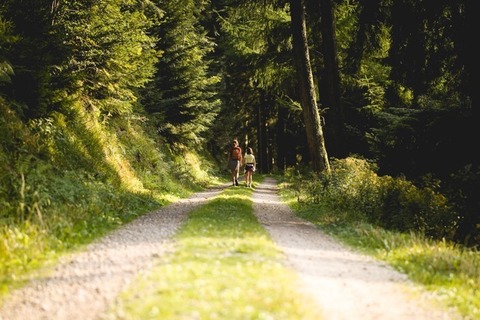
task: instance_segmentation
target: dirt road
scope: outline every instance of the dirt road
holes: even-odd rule
[[[324,312],[325,320],[378,319],[386,320],[407,319],[459,319],[453,314],[442,310],[441,306],[434,306],[426,293],[409,282],[406,277],[383,264],[347,249],[321,232],[311,224],[294,216],[287,206],[281,203],[275,187],[275,180],[268,178],[255,189],[253,198],[255,214],[286,256],[286,264],[300,274],[300,288],[314,297]],[[151,267],[156,258],[170,250],[170,238],[193,209],[218,195],[228,185],[199,193],[140,218],[101,240],[88,246],[85,251],[63,258],[52,273],[15,292],[0,310],[0,320],[87,320],[102,319],[104,314],[119,292],[125,288],[138,273]]]

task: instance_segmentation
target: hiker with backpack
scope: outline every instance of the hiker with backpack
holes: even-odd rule
[[[233,186],[238,186],[238,180],[240,168],[240,166],[242,162],[242,150],[237,139],[233,139],[232,145],[229,151],[227,160],[228,162],[228,167],[231,172],[232,182],[233,182]]]

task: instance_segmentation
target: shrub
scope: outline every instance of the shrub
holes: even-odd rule
[[[377,168],[375,164],[366,160],[353,157],[335,160],[331,162],[331,172],[316,175],[303,168],[297,169],[290,169],[285,176],[289,182],[289,186],[295,190],[299,201],[314,203],[320,203],[331,212],[341,213],[342,218],[352,221],[362,220],[385,228],[405,232],[415,231],[430,237],[452,239],[458,224],[457,215],[445,196],[437,192],[431,187],[418,187],[401,177],[378,176],[376,172]]]

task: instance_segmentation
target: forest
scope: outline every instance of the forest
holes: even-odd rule
[[[43,246],[69,247],[71,240],[86,241],[108,225],[117,225],[207,184],[213,177],[225,175],[225,155],[232,138],[238,138],[243,148],[251,146],[256,153],[259,173],[285,176],[303,196],[303,201],[324,201],[340,210],[362,211],[369,221],[401,231],[418,230],[433,238],[444,239],[476,249],[480,243],[480,162],[472,140],[480,134],[480,117],[471,82],[471,33],[473,29],[471,1],[383,0],[262,0],[2,0],[0,7],[0,205],[2,263],[7,274],[18,265],[10,260],[26,250],[41,250]],[[23,246],[9,246],[22,240]]]

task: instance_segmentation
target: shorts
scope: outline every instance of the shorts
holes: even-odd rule
[[[252,172],[256,171],[254,169],[254,165],[252,164],[246,164],[245,167],[245,173],[250,172],[254,173]]]
[[[240,160],[230,159],[228,163],[228,167],[231,171],[235,170],[239,170],[240,164]]]

